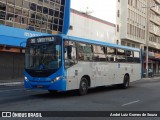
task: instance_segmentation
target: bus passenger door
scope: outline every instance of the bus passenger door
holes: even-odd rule
[[[76,65],[77,63],[77,50],[75,46],[75,42],[69,41],[65,41],[64,46],[64,54],[65,62],[65,66],[67,73],[67,90],[77,89],[78,79],[78,69]]]

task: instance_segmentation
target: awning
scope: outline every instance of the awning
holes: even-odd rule
[[[2,45],[6,45],[20,47],[25,47],[26,45],[26,39],[24,38],[15,38],[17,37],[4,36],[0,35],[0,44]]]

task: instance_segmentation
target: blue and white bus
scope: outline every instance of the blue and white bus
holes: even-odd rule
[[[141,79],[141,51],[140,49],[123,46],[99,41],[86,39],[64,35],[51,35],[47,36],[41,36],[30,38],[27,41],[25,59],[25,63],[24,82],[25,88],[30,89],[42,89],[47,90],[50,92],[62,91],[75,90],[79,90],[80,95],[85,95],[89,88],[100,86],[104,86],[116,84],[121,86],[123,88],[128,88],[130,82]]]

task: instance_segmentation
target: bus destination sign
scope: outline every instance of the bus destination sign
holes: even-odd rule
[[[35,44],[33,43],[37,43],[50,42],[54,42],[55,41],[55,37],[40,37],[38,38],[32,38],[30,39],[30,43]]]

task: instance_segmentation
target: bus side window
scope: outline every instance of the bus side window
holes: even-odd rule
[[[65,41],[64,44],[64,51],[65,55],[64,53],[65,61],[65,66],[68,67],[73,65],[76,64],[77,56],[77,51],[75,46],[75,42],[71,41]]]
[[[126,62],[125,54],[125,50],[121,49],[117,49],[117,62]]]
[[[107,61],[111,62],[115,62],[116,60],[116,49],[115,48],[107,47]]]
[[[126,58],[127,62],[134,62],[133,51],[126,50]]]
[[[140,53],[135,51],[134,52],[134,62],[136,63],[140,63]]]
[[[94,61],[106,61],[106,57],[105,52],[106,54],[106,48],[102,46],[97,45],[93,45],[94,59],[93,57]]]
[[[78,60],[85,61],[92,61],[93,58],[92,45],[81,43],[77,43],[78,53]]]

